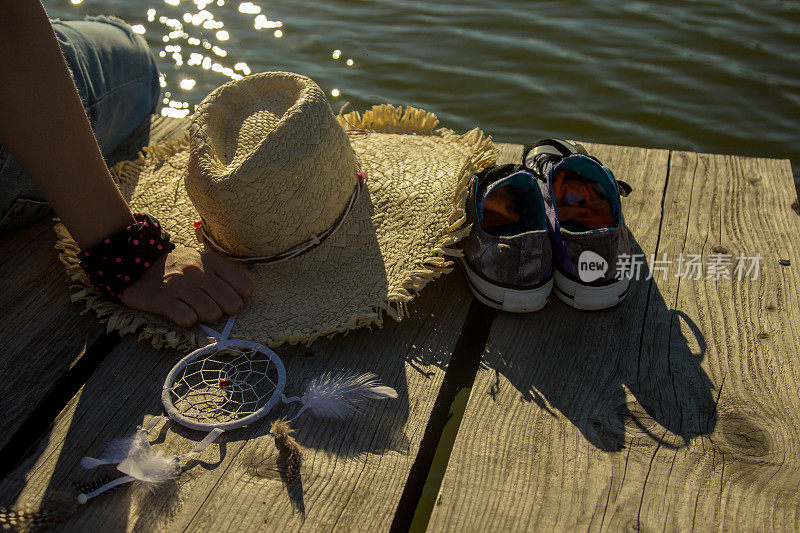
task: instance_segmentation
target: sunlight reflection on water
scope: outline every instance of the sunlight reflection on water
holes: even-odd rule
[[[193,0],[194,10],[183,12],[179,18],[168,8],[162,8],[160,13],[154,8],[147,9],[147,21],[150,27],[139,24],[133,26],[135,32],[145,35],[148,31],[162,34],[163,49],[158,52],[159,58],[170,58],[176,67],[197,67],[202,70],[217,73],[225,79],[220,81],[237,80],[253,72],[247,62],[229,58],[226,46],[231,39],[231,34],[222,18],[236,16],[249,18],[246,25],[254,30],[272,30],[273,39],[283,38],[283,21],[271,20],[262,10],[260,6],[252,2],[241,2],[234,10],[235,1],[227,5],[225,0]],[[161,83],[165,90],[161,115],[182,118],[193,112],[196,102],[190,106],[190,102],[181,99],[195,88],[196,81],[192,76],[192,69],[184,68],[176,89],[174,81],[164,74]],[[179,0],[163,0],[168,6],[177,7],[182,5]],[[330,91],[331,97],[338,97],[341,91],[335,88]],[[334,50],[332,59],[339,59],[342,50]],[[353,58],[347,58],[346,66],[354,66]]]
[[[271,18],[258,3],[220,0],[162,0],[163,4],[144,3],[140,16],[131,16],[136,10],[129,3],[120,15],[130,23],[133,31],[144,36],[159,59],[162,73],[161,84],[164,90],[160,113],[165,116],[183,118],[191,114],[205,95],[218,85],[250,74],[254,71],[237,48],[242,39],[241,32],[267,33],[273,39],[283,39],[285,30],[283,21]],[[339,48],[331,52],[331,59],[341,61],[345,68],[354,67],[356,61],[351,57],[345,57]],[[79,6],[84,14],[90,14],[91,3],[80,0],[68,0],[72,6]],[[49,10],[63,16],[58,9],[59,2],[44,2]],[[329,97],[336,98],[342,94],[340,89],[332,86],[329,90]],[[115,6],[114,13],[121,11],[113,2],[102,2]],[[108,12],[103,6],[98,12]],[[172,67],[165,68],[164,61]]]
[[[231,65],[225,59],[229,54],[223,46],[230,38],[230,31],[223,29],[226,23],[217,19],[209,9],[225,8],[226,0],[218,0],[211,2],[204,0],[194,0],[195,11],[184,12],[180,18],[174,18],[166,14],[160,14],[153,7],[147,10],[147,21],[152,24],[151,32],[170,30],[161,37],[165,45],[158,55],[162,58],[169,56],[177,67],[198,67],[204,70],[210,70],[232,80],[240,79],[252,71],[246,62],[239,61]],[[180,95],[169,90],[170,82],[165,74],[160,82],[166,89],[161,114],[181,119],[190,113],[189,102],[180,100]],[[282,21],[270,21],[261,11],[259,7],[250,2],[245,2],[238,5],[238,13],[244,16],[254,16],[252,27],[256,30],[282,27]],[[187,68],[177,86],[183,91],[191,91],[196,85],[196,80],[190,77],[192,70]],[[147,31],[147,27],[137,24],[133,30],[144,35]],[[179,0],[164,0],[165,4],[176,7],[180,4]],[[229,8],[224,10],[229,14],[233,10]]]
[[[796,172],[800,167],[800,78],[797,36],[800,32],[800,2],[765,0],[698,0],[691,2],[626,1],[620,0],[495,1],[467,0],[376,0],[368,3],[349,0],[43,0],[51,17],[79,18],[85,15],[110,14],[124,19],[145,38],[158,59],[164,89],[162,115],[187,117],[207,94],[225,82],[257,72],[283,70],[309,75],[326,91],[335,112],[347,101],[357,110],[383,102],[420,107],[436,113],[444,126],[463,131],[479,126],[500,141],[526,143],[542,137],[571,138],[605,143],[793,159]]]
[[[227,81],[240,79],[253,71],[249,64],[235,54],[229,54],[229,48],[235,48],[238,41],[236,32],[248,28],[255,32],[269,32],[274,40],[284,37],[283,21],[271,19],[257,3],[220,0],[164,0],[161,7],[149,7],[144,14],[144,22],[138,23],[130,19],[132,31],[145,37],[161,60],[170,62],[173,66],[172,72],[162,67],[161,85],[164,89],[161,112],[164,116],[183,118],[190,114],[205,94],[195,93],[199,78],[220,85]],[[340,91],[335,88],[330,91],[330,96],[339,97]],[[344,62],[349,68],[355,64],[351,57]],[[342,51],[336,49],[332,59],[339,59]],[[72,5],[80,5],[84,0],[70,0]]]

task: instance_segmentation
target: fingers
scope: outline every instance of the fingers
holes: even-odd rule
[[[192,308],[183,301],[173,298],[166,298],[163,303],[163,312],[167,317],[178,325],[184,327],[190,327],[196,323],[198,316]]]
[[[209,253],[204,258],[213,273],[238,293],[241,298],[245,298],[252,293],[254,286],[248,275],[238,267],[215,254]]]
[[[210,324],[219,320],[223,314],[230,315],[237,313],[243,304],[243,297],[226,281],[206,268],[205,272],[200,270],[178,281],[173,281],[169,290],[165,295],[162,305],[165,309],[163,313],[176,323],[184,327],[189,327],[198,322]]]
[[[241,296],[225,281],[214,274],[208,273],[202,283],[201,288],[208,296],[212,298],[226,315],[231,315],[236,313],[241,308],[243,301]]]
[[[123,292],[122,301],[128,307],[165,316],[181,327],[190,327],[199,321],[209,324],[218,321],[224,314],[231,315],[237,313],[243,304],[243,299],[253,292],[253,284],[245,272],[235,265],[212,253],[200,253],[196,250],[178,246],[169,256],[161,268],[151,267],[134,283]]]
[[[196,314],[198,320],[207,323],[213,323],[220,319],[222,315],[222,311],[217,303],[207,294],[202,289],[195,287],[187,287],[177,297],[190,307]]]
[[[190,327],[197,322],[197,314],[190,306],[163,289],[160,283],[153,283],[147,284],[145,279],[137,282],[126,289],[123,293],[122,300],[123,304],[130,308],[153,313],[166,317],[176,324],[183,327]]]

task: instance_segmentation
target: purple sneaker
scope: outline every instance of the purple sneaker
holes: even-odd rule
[[[467,221],[471,226],[470,235],[462,242],[463,256],[460,260],[472,291],[478,300],[493,308],[514,312],[529,312],[539,310],[548,302],[553,286],[552,251],[547,228],[547,216],[538,180],[519,165],[502,165],[488,168],[474,178],[467,202]]]
[[[523,155],[524,167],[540,178],[554,254],[555,288],[558,297],[572,307],[585,310],[598,310],[615,306],[626,297],[630,280],[621,269],[626,257],[630,257],[629,235],[622,214],[620,195],[627,196],[629,186],[617,182],[612,173],[595,158],[587,155],[584,147],[562,140],[544,139],[526,148]]]

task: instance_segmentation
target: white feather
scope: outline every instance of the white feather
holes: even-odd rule
[[[302,399],[304,405],[298,413],[309,408],[316,417],[331,418],[345,419],[358,411],[367,400],[374,399],[397,398],[397,392],[391,387],[380,385],[375,374],[369,373],[342,373],[335,376],[327,373],[314,379],[307,385],[305,394]]]
[[[116,439],[107,443],[103,452],[98,458],[84,457],[81,460],[81,465],[87,469],[91,469],[101,465],[111,464],[115,465],[121,462],[128,457],[130,451],[137,434],[130,436]]]
[[[146,431],[138,431],[135,437],[126,459],[117,466],[118,470],[137,479],[142,482],[155,485],[162,484],[177,479],[180,473],[178,458],[174,456],[166,457],[153,450],[148,441]]]
[[[103,464],[116,464],[119,471],[134,478],[139,481],[147,484],[158,485],[177,479],[180,473],[179,462],[176,456],[166,457],[153,450],[147,439],[149,433],[145,430],[140,430],[135,434],[126,438],[118,439],[109,443],[99,459],[85,457],[80,461],[84,467],[91,468]]]

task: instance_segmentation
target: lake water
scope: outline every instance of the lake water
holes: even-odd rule
[[[286,70],[309,75],[327,91],[334,111],[347,101],[357,110],[382,102],[417,106],[436,113],[444,125],[460,131],[479,126],[499,141],[522,143],[550,136],[608,143],[792,159],[795,176],[800,175],[800,1],[751,0],[678,1],[566,0],[562,1],[276,0],[245,2],[238,0],[104,0],[45,0],[50,17],[77,18],[87,14],[114,14],[126,20],[147,39],[160,62],[165,90],[163,114],[185,117],[215,87],[235,77],[266,70]]]

